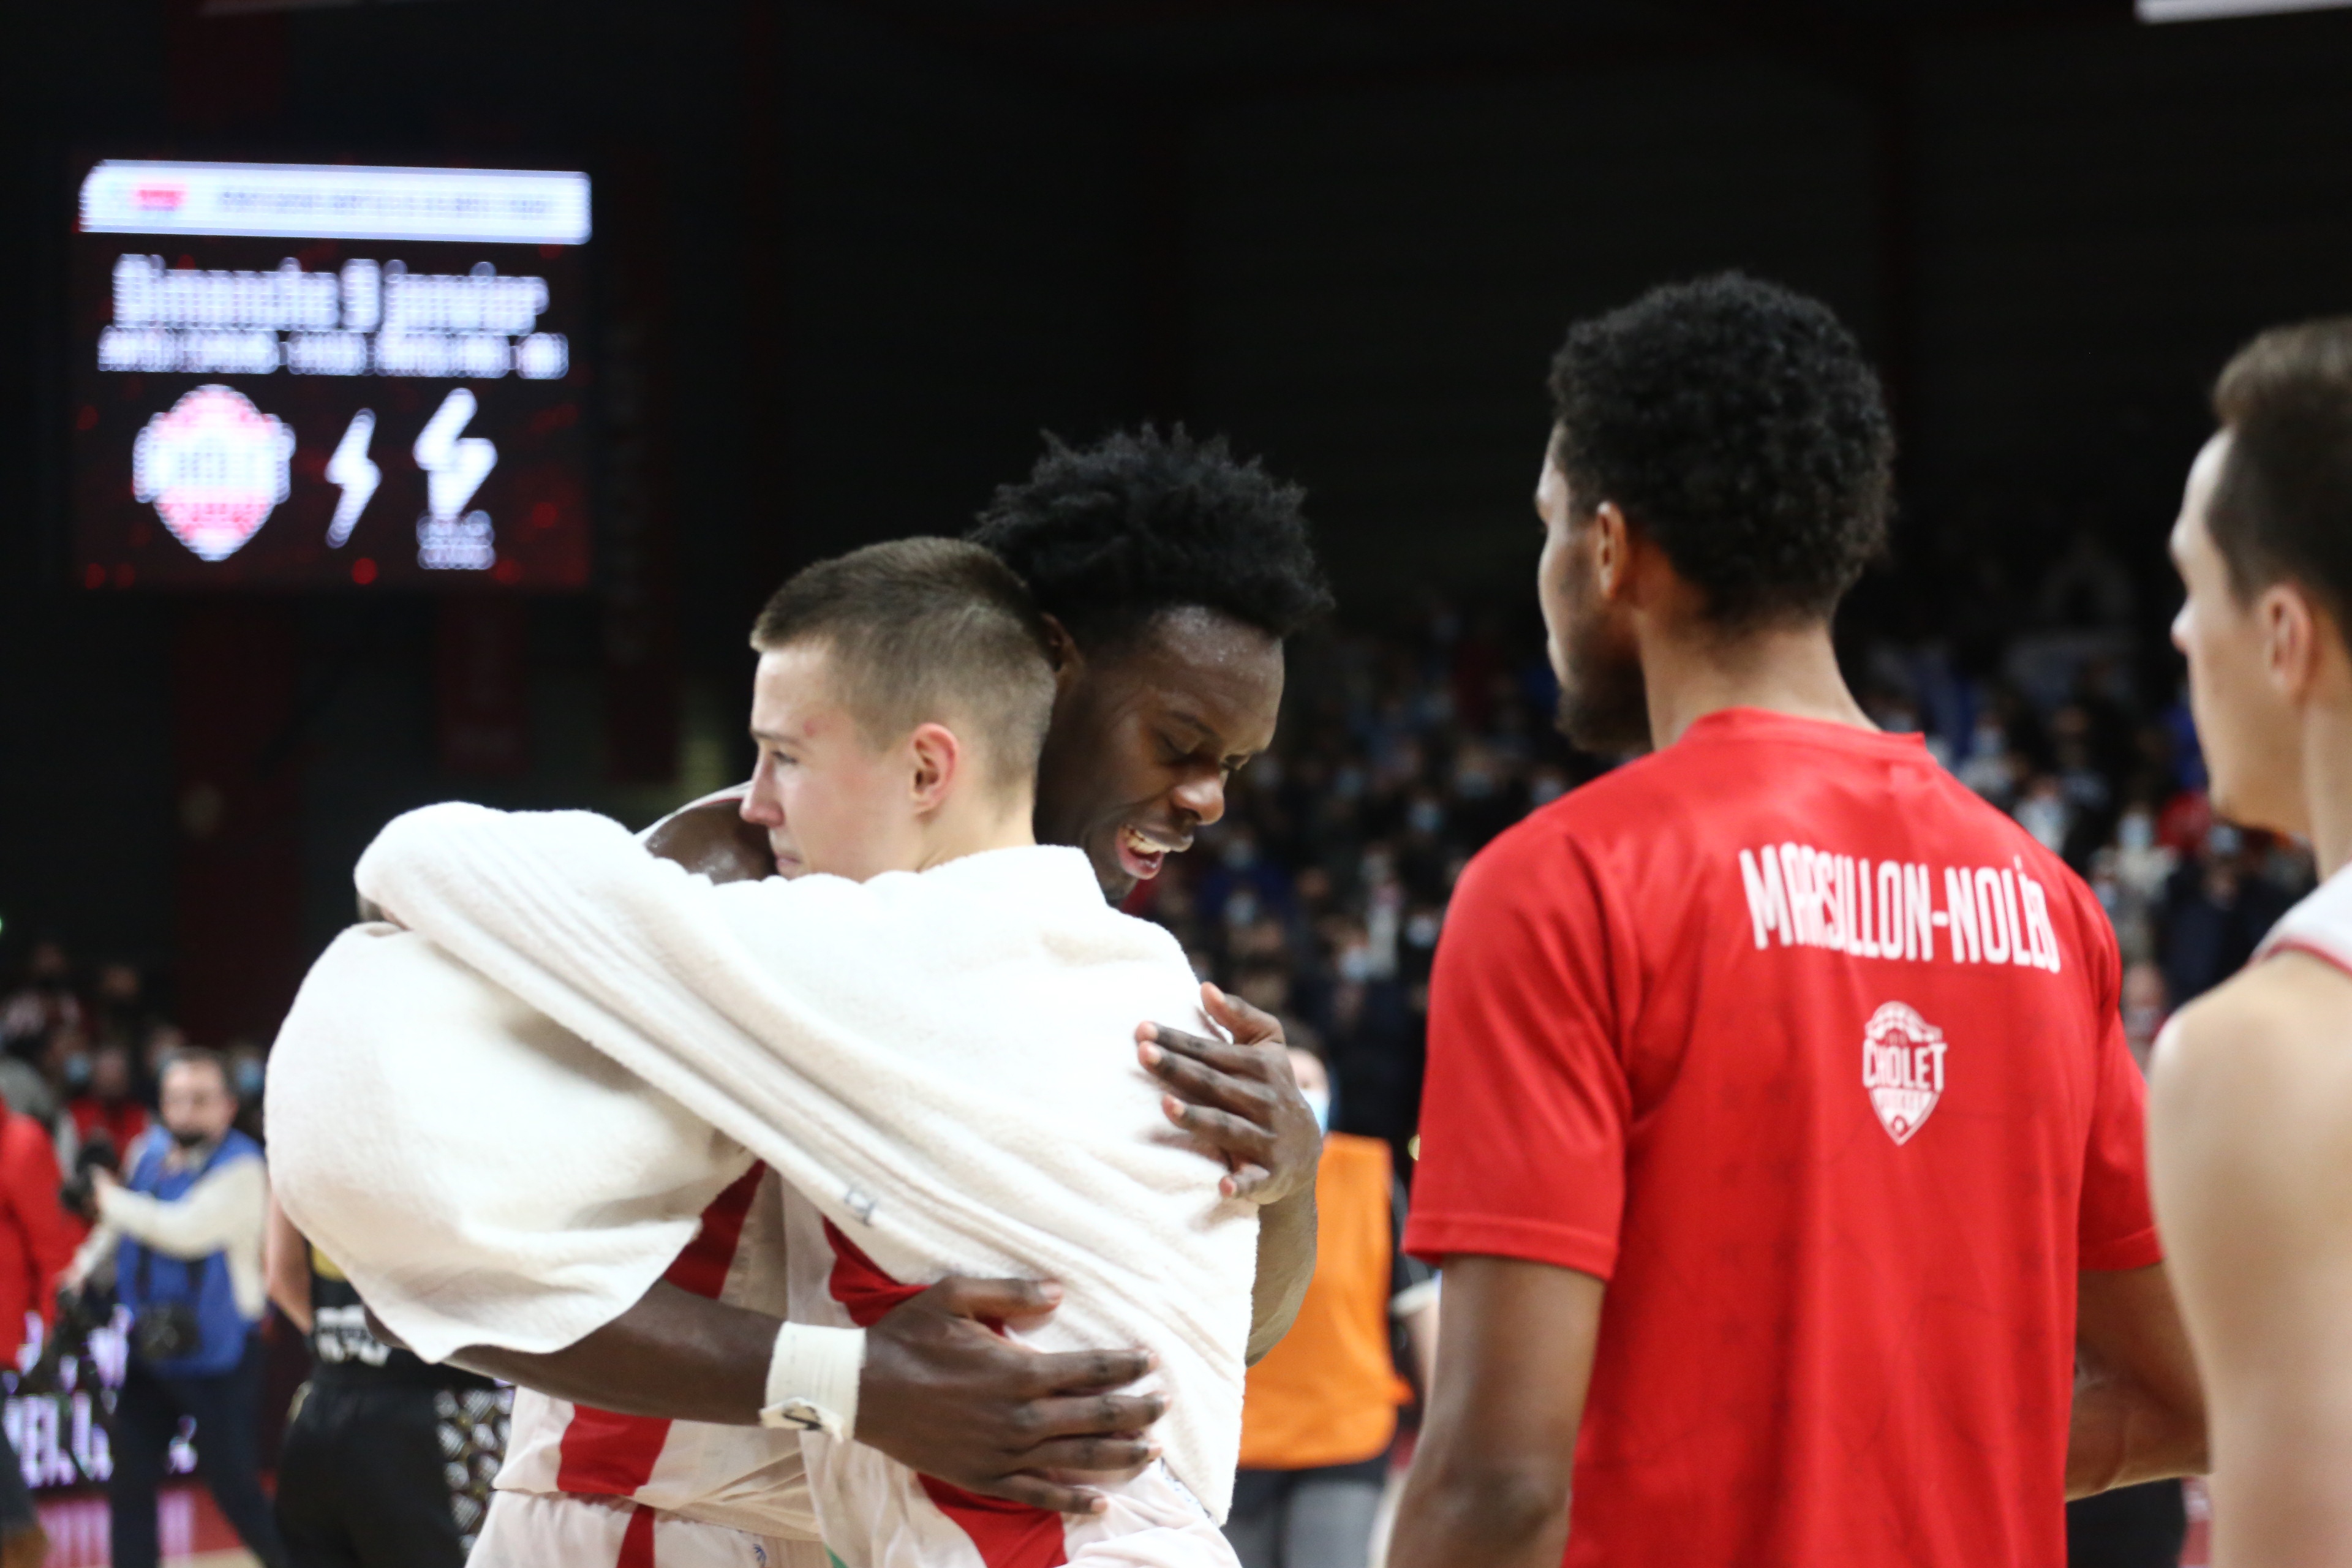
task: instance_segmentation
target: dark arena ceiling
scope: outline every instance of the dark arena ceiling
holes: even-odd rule
[[[931,42],[1112,93],[1147,91],[1209,98],[1377,81],[1538,71],[1762,48],[1826,69],[1864,68],[1876,52],[1924,34],[2132,23],[2126,0],[1811,0],[1804,4],[1706,3],[1703,0],[860,0],[856,9]]]

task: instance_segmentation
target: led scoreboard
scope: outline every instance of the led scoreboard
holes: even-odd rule
[[[89,587],[492,586],[559,591],[585,585],[591,555],[583,360],[591,187],[583,173],[104,160],[85,172],[70,258],[69,475],[73,572]]]

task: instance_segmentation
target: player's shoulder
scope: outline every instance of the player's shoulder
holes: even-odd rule
[[[1580,786],[1533,810],[1497,834],[1472,857],[1460,878],[1463,890],[1502,885],[1526,888],[1540,880],[1544,874],[1580,859],[1588,844],[1606,837],[1622,818],[1609,798],[1614,792],[1601,789],[1617,775],[1611,773]]]
[[[2233,1247],[2257,1229],[2307,1260],[2320,1247],[2341,1249],[2352,1227],[2352,975],[2309,953],[2287,952],[2264,960],[2182,1010],[2160,1037],[2152,1065],[2149,1112],[2151,1163],[2161,1219],[2180,1248]]]
[[[1043,948],[1056,963],[1079,964],[1140,961],[1168,963],[1192,973],[1181,946],[1164,927],[1118,910],[1105,900],[1088,858],[1078,849],[1062,846],[1034,845],[984,851],[918,873],[887,872],[862,885],[886,907],[908,918],[953,926],[967,941],[1024,952]]]
[[[2342,1072],[2347,1089],[2352,1090],[2352,973],[2310,953],[2289,950],[2263,960],[2180,1010],[2168,1025],[2153,1058],[2151,1079],[2159,1100],[2183,1106],[2263,1088],[2291,1093],[2315,1076]]]
[[[1939,816],[1933,826],[1951,862],[2000,867],[2012,864],[2032,877],[2038,885],[2062,898],[2074,919],[2087,922],[2112,946],[2112,925],[2093,889],[2060,854],[2043,844],[2006,811],[1983,797],[1940,764],[1932,764],[1921,787]]]
[[[1609,840],[1631,826],[1653,832],[1658,827],[1662,794],[1678,791],[1687,772],[1670,749],[1622,762],[1534,809],[1489,842],[1488,850],[1506,858],[1572,855],[1580,847]]]

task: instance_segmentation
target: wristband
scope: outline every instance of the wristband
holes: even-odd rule
[[[823,1431],[844,1441],[854,1436],[866,1340],[865,1330],[822,1327],[787,1322],[780,1328],[772,1354],[760,1417],[762,1426]]]

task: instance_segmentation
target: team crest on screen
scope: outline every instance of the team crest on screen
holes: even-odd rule
[[[139,500],[152,502],[170,531],[204,561],[219,561],[236,552],[255,535],[276,505],[288,499],[293,434],[284,422],[257,409],[244,395],[226,385],[206,384],[183,395],[170,411],[150,417],[135,442],[132,487]]]
[[[1863,1049],[1863,1083],[1874,1110],[1889,1136],[1898,1146],[1907,1142],[1934,1111],[1945,1086],[1947,1042],[1942,1033],[1905,1003],[1888,1002],[1875,1011],[1866,1026]]]

